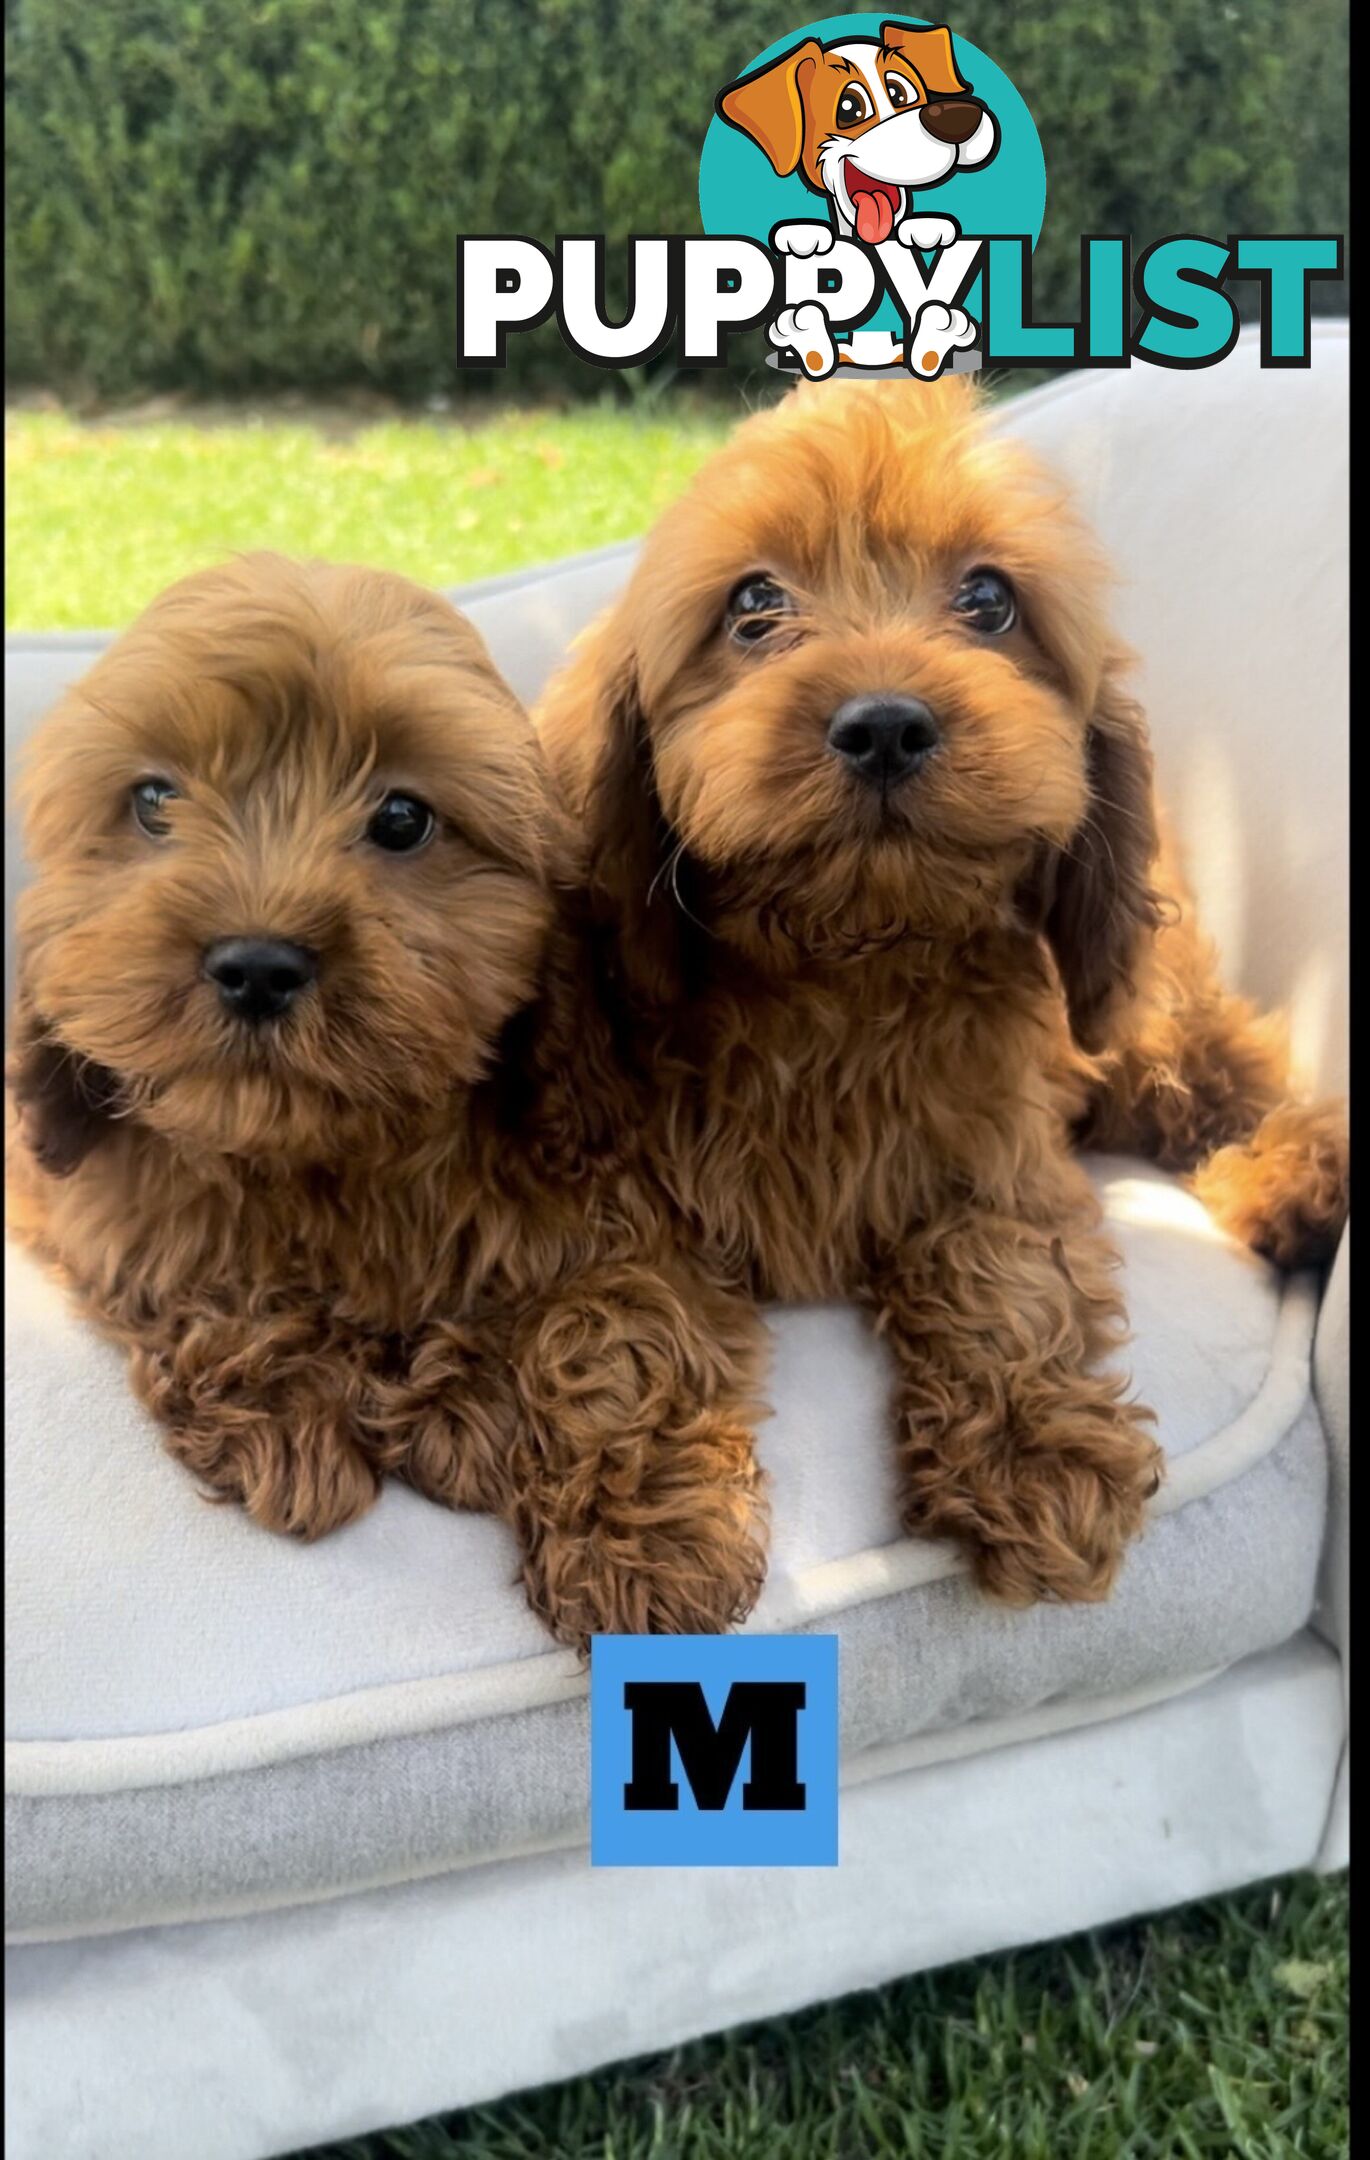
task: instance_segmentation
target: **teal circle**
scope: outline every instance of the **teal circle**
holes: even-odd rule
[[[957,171],[944,182],[915,194],[917,211],[950,215],[969,234],[1024,234],[1034,248],[1042,227],[1046,197],[1046,171],[1040,141],[1028,107],[1010,79],[991,58],[953,29],[954,52],[960,72],[997,118],[1001,138],[995,157],[981,170]],[[810,190],[798,175],[779,177],[757,145],[715,113],[706,134],[700,161],[699,197],[702,226],[706,234],[741,234],[766,244],[777,222],[824,217],[826,201]],[[840,14],[799,26],[764,49],[740,73],[747,76],[810,36],[825,45],[851,37],[879,37],[882,24],[894,18],[922,28],[929,19],[893,15],[888,7],[877,13]],[[893,301],[885,294],[866,326],[897,331],[901,320]],[[966,296],[965,307],[979,317],[979,278]]]

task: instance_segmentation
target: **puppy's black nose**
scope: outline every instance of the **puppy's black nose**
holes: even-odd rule
[[[241,936],[220,939],[206,949],[202,966],[205,976],[217,986],[222,1003],[231,1014],[253,1023],[281,1016],[289,1009],[298,994],[317,978],[317,956],[298,944],[279,939]]]
[[[932,710],[920,700],[899,695],[877,693],[858,696],[846,701],[833,716],[827,735],[827,745],[864,779],[883,788],[894,784],[915,773],[941,736]]]

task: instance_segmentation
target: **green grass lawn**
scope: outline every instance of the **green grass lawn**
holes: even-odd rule
[[[6,416],[7,536],[6,623],[11,628],[121,627],[170,580],[236,551],[256,547],[375,563],[436,584],[456,583],[626,538],[642,530],[729,429],[722,408],[675,401],[643,415],[620,407],[553,413],[495,412],[472,427],[396,417],[359,425],[279,416],[203,425],[183,418],[84,421],[59,412],[12,410]]]
[[[600,2075],[403,2130],[320,2149],[312,2160],[679,2160],[1058,2160],[1339,2160],[1349,2152],[1347,1882],[1298,1878],[1033,1951],[968,1963]]]

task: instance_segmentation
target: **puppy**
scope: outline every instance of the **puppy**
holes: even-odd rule
[[[696,1277],[615,1142],[613,1062],[587,997],[569,914],[570,852],[533,730],[472,629],[446,603],[397,576],[258,555],[188,579],[162,596],[62,702],[35,737],[27,780],[27,844],[36,879],[20,903],[21,983],[15,1029],[10,1194],[12,1227],[59,1266],[92,1315],[128,1350],[135,1385],[202,1486],[276,1530],[312,1539],[359,1515],[390,1471],[446,1504],[495,1510],[517,1529],[532,1604],[567,1642],[607,1629],[722,1627],[751,1601],[762,1575],[747,1413],[755,1355],[754,1321]]]
[[[889,246],[924,249],[949,245],[959,230],[950,220],[914,215],[914,192],[937,186],[959,170],[985,167],[999,148],[999,124],[958,72],[951,35],[946,27],[884,22],[880,37],[844,38],[824,46],[811,36],[750,75],[727,86],[717,101],[718,116],[756,143],[780,177],[798,173],[809,190],[827,199],[831,224],[798,222],[777,226],[772,242],[781,253],[827,253],[835,237],[858,240],[878,252]],[[843,360],[869,366],[904,362],[926,376],[938,375],[951,351],[975,343],[976,327],[964,310],[929,301],[919,312],[908,350],[882,332],[857,332],[848,346],[835,347],[820,302],[783,310],[771,330],[772,343],[795,349],[805,373],[820,378]]]
[[[537,719],[559,780],[589,835],[603,996],[639,1067],[646,1144],[687,1223],[737,1281],[764,1298],[863,1300],[894,1358],[904,1528],[962,1541],[985,1588],[1009,1601],[1100,1599],[1108,1590],[1162,1467],[1146,1413],[1102,1360],[1123,1338],[1115,1265],[1069,1127],[1086,1114],[1109,1145],[1168,1137],[1167,1160],[1190,1163],[1225,1139],[1252,1150],[1253,1176],[1224,1172],[1233,1218],[1286,1259],[1324,1248],[1344,1215],[1344,1189],[1320,1151],[1337,1120],[1270,1106],[1285,1084],[1254,1021],[1210,982],[1189,928],[1164,933],[1147,732],[1104,617],[1102,570],[1086,533],[1022,452],[986,432],[964,377],[929,387],[883,383],[807,390],[749,421],[650,534],[623,598],[550,687]],[[1168,972],[1173,991],[1159,1031],[1145,997]]]

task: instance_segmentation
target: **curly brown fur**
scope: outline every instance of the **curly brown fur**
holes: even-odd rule
[[[1247,1195],[1284,1175],[1273,1141],[1295,1122],[1253,1016],[1192,978],[1178,984],[1168,1023],[1184,1106],[1146,1128],[1143,1071],[1158,1075],[1156,984],[1179,953],[1158,845],[1148,734],[1106,619],[1106,573],[1070,505],[1022,451],[989,429],[968,383],[950,377],[938,385],[853,384],[804,391],[748,422],[651,534],[622,600],[576,652],[535,715],[572,809],[587,829],[603,997],[640,1077],[644,1144],[686,1222],[734,1280],[762,1297],[862,1299],[893,1352],[905,1519],[909,1529],[961,1539],[987,1588],[1007,1598],[1095,1598],[1106,1593],[1161,1468],[1146,1413],[1097,1362],[1123,1338],[1116,1268],[1070,1130],[1092,1092],[1095,1133],[1194,1166],[1224,1139],[1250,1142],[1240,1175],[1216,1156],[1200,1183],[1213,1201],[1227,1176]],[[917,697],[933,709],[941,736],[915,776],[874,790],[828,747],[829,722],[847,699],[871,693]],[[990,565],[1012,582],[1018,618],[1003,636],[968,627],[950,604],[969,571]],[[728,635],[729,596],[763,572],[790,600],[753,643]],[[1264,1219],[1337,1215],[1332,1143],[1294,1210],[1273,1199]],[[1202,1150],[1175,1150],[1179,1127],[1197,1120],[1206,1069],[1220,1098]]]
[[[1339,1108],[1292,1104],[1279,1027],[1224,990],[1158,833],[1147,731],[1105,616],[1106,573],[1070,505],[1019,449],[986,429],[971,385],[953,377],[934,388],[872,384],[802,392],[744,427],[652,534],[623,599],[552,686],[537,717],[559,778],[588,832],[603,998],[640,1080],[645,1145],[684,1219],[735,1281],[766,1297],[860,1297],[893,1351],[906,1526],[963,1540],[985,1585],[1010,1600],[1104,1595],[1160,1470],[1144,1412],[1098,1361],[1124,1339],[1114,1262],[1071,1142],[1138,1148],[1187,1173],[1220,1222],[1286,1266],[1327,1254],[1346,1215],[1346,1138]],[[826,744],[829,721],[846,699],[873,692],[916,696],[935,710],[941,738],[915,778],[873,791]],[[966,573],[990,565],[1012,581],[1018,618],[1003,636],[964,628],[949,605]],[[779,581],[790,605],[749,645],[727,635],[729,595],[758,573]]]
[[[446,1504],[496,1510],[520,1531],[536,1607],[567,1641],[626,1623],[667,1630],[726,1622],[749,1603],[759,1582],[759,1518],[746,1424],[755,1390],[758,1327],[748,1307],[698,1281],[612,1133],[620,1084],[585,986],[583,956],[568,906],[569,850],[535,735],[471,628],[444,602],[395,576],[259,556],[195,577],[163,595],[66,698],[35,739],[28,779],[28,846],[36,880],[21,902],[22,977],[15,1032],[10,1198],[13,1228],[60,1267],[98,1321],[128,1350],[134,1382],[200,1484],[275,1529],[311,1539],[356,1517],[391,1473]],[[318,955],[318,977],[280,1017],[252,1025],[226,1009],[202,964],[212,940],[269,932]],[[370,815],[389,788],[413,793],[437,813],[433,838],[410,856],[387,853],[368,839]],[[153,775],[175,783],[158,837],[139,829],[130,790]]]
[[[554,1301],[526,1315],[512,1346],[521,1414],[536,1443],[522,1490],[525,1586],[536,1611],[580,1618],[576,1632],[717,1632],[745,1616],[761,1588],[765,1565],[756,1534],[759,1481],[749,1422],[755,1406],[738,1400],[738,1378],[754,1359],[750,1306],[703,1290],[700,1281],[660,1272],[651,1288],[614,1270],[588,1270]],[[656,1588],[666,1576],[673,1587],[669,1610]]]
[[[1138,970],[1135,994],[1115,1011],[1077,1129],[1083,1145],[1147,1154],[1168,1169],[1183,1173],[1221,1227],[1283,1268],[1325,1264],[1334,1253],[1349,1210],[1349,1137],[1344,1103],[1294,1101],[1285,1024],[1223,987],[1215,951],[1200,929],[1173,846],[1162,848],[1157,883],[1167,896],[1163,921]]]

